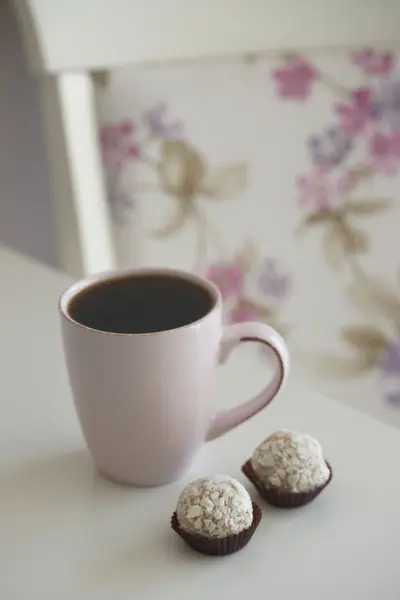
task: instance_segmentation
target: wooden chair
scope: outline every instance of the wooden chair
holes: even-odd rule
[[[93,74],[127,63],[151,63],[212,57],[227,57],[279,49],[331,47],[379,43],[390,44],[398,40],[398,26],[400,22],[400,4],[390,0],[366,0],[362,2],[306,0],[299,3],[289,0],[216,0],[205,2],[194,0],[70,0],[14,0],[32,70],[41,80],[43,95],[43,110],[48,140],[49,157],[53,178],[59,243],[63,269],[74,276],[114,267],[116,262],[108,213],[98,142],[98,130],[96,121]]]

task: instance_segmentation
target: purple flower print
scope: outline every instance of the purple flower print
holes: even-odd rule
[[[395,56],[390,52],[383,52],[375,50],[371,48],[368,48],[353,52],[350,56],[352,62],[365,74],[375,76],[384,76],[389,74],[393,71],[395,64]]]
[[[347,156],[353,147],[353,140],[344,130],[336,126],[331,126],[325,130],[323,134],[319,136],[311,136],[308,140],[308,145],[312,161],[315,166],[330,168],[340,165]]]
[[[181,121],[167,122],[167,107],[165,103],[160,103],[146,110],[143,116],[143,119],[150,132],[155,136],[171,141],[181,139],[183,135],[183,124]]]
[[[383,376],[390,377],[395,377],[400,379],[400,342],[395,342],[389,347],[382,360],[380,365],[380,369]]]
[[[133,140],[134,132],[134,125],[130,121],[124,120],[119,122],[106,124],[101,127],[100,136],[101,147],[104,165],[106,169],[109,173],[115,174],[123,167],[125,163],[131,159],[140,157],[140,150],[138,144]]]
[[[109,205],[112,217],[115,222],[120,225],[123,225],[129,222],[134,211],[135,207],[135,203],[133,198],[128,194],[124,192],[119,192],[110,190],[108,197],[109,201]]]
[[[400,80],[396,81],[385,81],[380,89],[373,94],[372,91],[366,88],[360,88],[354,92],[350,103],[336,105],[336,111],[339,116],[341,128],[345,132],[350,135],[358,134],[364,131],[370,123],[383,122],[389,129],[389,131],[394,132],[400,131]]]
[[[304,58],[300,57],[294,59],[287,65],[274,70],[273,77],[277,85],[277,92],[279,97],[285,99],[304,100],[309,96],[314,82],[318,76],[318,71]]]
[[[271,259],[267,259],[264,264],[259,277],[258,286],[261,293],[273,299],[282,299],[287,295],[290,285],[290,279],[288,275],[285,275],[280,272],[277,265],[277,261]]]
[[[224,314],[228,323],[239,323],[251,321],[269,321],[273,311],[288,292],[290,282],[288,277],[280,272],[275,260],[265,260],[261,273],[256,273],[259,290],[264,297],[264,301],[253,297],[247,286],[254,282],[252,269],[247,270],[234,262],[216,263],[209,268],[207,274],[208,279],[215,283],[220,290],[224,303]]]
[[[218,287],[224,300],[241,296],[244,289],[244,274],[242,269],[237,264],[225,262],[221,262],[213,265],[209,268],[206,277]]]
[[[380,108],[382,112],[385,122],[388,124],[392,131],[400,131],[400,79],[395,81],[385,81],[382,86],[379,97]]]
[[[352,93],[351,103],[340,103],[336,105],[336,111],[340,119],[341,128],[349,135],[361,133],[371,121],[378,119],[380,115],[379,106],[377,102],[372,97],[371,91],[366,88],[361,88]]]
[[[383,394],[386,402],[394,407],[399,408],[400,406],[400,342],[396,341],[389,346],[380,364],[380,370],[382,377]]]
[[[385,399],[387,402],[389,404],[396,408],[400,407],[400,390],[398,391],[387,392],[385,395]]]

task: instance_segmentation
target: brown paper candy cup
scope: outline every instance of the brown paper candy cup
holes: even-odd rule
[[[171,522],[172,529],[194,550],[203,554],[215,556],[225,556],[237,552],[247,545],[251,539],[261,520],[262,516],[261,510],[258,505],[253,502],[253,520],[250,527],[240,533],[222,538],[211,538],[198,534],[191,534],[181,528],[178,521],[176,512],[172,515]]]
[[[266,488],[252,467],[250,458],[242,467],[242,471],[245,475],[257,489],[261,496],[271,505],[281,508],[295,508],[303,506],[314,500],[331,481],[333,476],[333,472],[330,464],[326,461],[330,474],[327,482],[311,491],[307,492],[289,492],[277,489],[278,488]]]

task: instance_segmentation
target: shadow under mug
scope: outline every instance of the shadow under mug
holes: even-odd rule
[[[165,484],[179,477],[190,465],[196,453],[204,442],[220,436],[256,414],[270,403],[287,379],[289,368],[289,354],[284,340],[274,329],[263,323],[251,322],[223,325],[221,294],[216,286],[200,276],[172,269],[117,270],[93,275],[71,285],[62,295],[59,303],[62,325],[62,334],[68,373],[77,412],[88,447],[99,470],[115,481],[125,484],[148,486]],[[140,285],[140,281],[152,278],[165,278],[178,295],[182,285],[192,286],[194,291],[206,294],[209,301],[204,311],[193,320],[172,328],[135,332],[107,331],[79,320],[74,312],[74,305],[81,296],[91,294],[94,307],[104,285],[111,289],[115,282]],[[266,345],[276,357],[276,371],[262,392],[239,406],[220,412],[215,411],[216,370],[219,363],[224,363],[235,346],[247,341],[256,341]],[[177,309],[174,295],[153,293],[146,298],[146,315],[152,308],[167,319],[169,312]],[[142,307],[133,303],[135,317],[140,323]]]

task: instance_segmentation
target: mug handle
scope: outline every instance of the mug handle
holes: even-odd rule
[[[221,345],[220,364],[224,364],[234,348],[241,342],[259,342],[267,345],[277,359],[277,368],[272,379],[259,394],[240,405],[227,410],[218,412],[215,416],[207,436],[207,441],[217,438],[255,415],[267,406],[274,398],[287,380],[290,362],[288,349],[281,335],[271,327],[265,324],[256,322],[244,322],[225,326]]]

